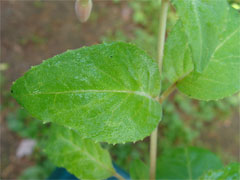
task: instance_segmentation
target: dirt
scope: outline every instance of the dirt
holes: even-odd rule
[[[123,5],[122,4],[114,5],[109,1],[95,1],[93,9],[93,14],[95,18],[90,19],[90,21],[83,24],[80,23],[75,15],[74,8],[74,1],[46,2],[45,1],[37,5],[32,1],[1,1],[1,38],[2,36],[1,44],[2,48],[1,61],[6,62],[10,65],[10,69],[6,72],[6,77],[9,77],[8,82],[11,82],[21,75],[31,66],[41,63],[43,60],[65,51],[68,49],[73,49],[81,47],[85,45],[91,45],[100,42],[100,38],[107,32],[114,30],[119,25],[123,23],[118,19],[122,17],[126,18],[121,13]],[[115,22],[121,22],[118,24]]]

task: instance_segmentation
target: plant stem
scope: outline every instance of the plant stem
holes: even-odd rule
[[[156,169],[156,164],[157,148],[157,140],[158,130],[158,126],[152,133],[150,137],[150,180],[154,180],[155,179]]]
[[[166,26],[168,7],[169,5],[168,0],[162,0],[161,4],[160,13],[159,31],[158,40],[158,63],[160,75],[161,77],[162,71],[162,65],[164,48],[165,36],[166,30]],[[156,166],[157,148],[157,138],[158,126],[152,133],[150,137],[150,179],[153,180],[156,178]]]
[[[177,82],[176,82],[174,83],[169,87],[168,88],[166,91],[164,91],[158,100],[161,105],[165,99],[176,89],[176,86]]]
[[[168,0],[162,0],[161,4],[160,13],[159,31],[158,40],[158,63],[160,74],[161,76],[162,72],[162,66],[163,58],[164,46],[166,30],[166,25],[167,17],[168,7],[169,5]]]
[[[116,172],[115,172],[114,176],[120,180],[125,180],[125,178],[124,178],[119,174]]]

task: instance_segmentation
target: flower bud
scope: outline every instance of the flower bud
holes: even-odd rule
[[[75,5],[75,11],[77,16],[81,23],[82,22],[86,22],[88,19],[91,13],[92,7],[92,0],[76,0]]]

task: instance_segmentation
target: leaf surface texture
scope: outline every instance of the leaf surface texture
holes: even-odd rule
[[[218,169],[222,167],[222,164],[219,158],[214,154],[207,150],[201,148],[193,147],[187,147],[185,148],[179,148],[171,149],[167,151],[160,156],[157,161],[157,178],[160,179],[196,179],[209,170],[214,170]]]
[[[105,179],[113,175],[115,171],[113,168],[110,156],[108,152],[101,147],[99,143],[95,143],[91,140],[87,139],[81,139],[81,135],[73,130],[59,126],[52,125],[51,129],[49,132],[49,138],[46,142],[47,145],[45,151],[50,159],[58,166],[66,168],[69,172],[73,174],[77,177],[81,179]]]
[[[140,140],[149,135],[156,127],[161,118],[161,107],[155,98],[157,97],[160,91],[160,80],[158,68],[156,62],[148,56],[145,52],[133,45],[121,42],[116,43],[95,45],[74,50],[70,50],[47,60],[41,64],[32,68],[22,77],[17,80],[12,87],[12,92],[17,101],[31,113],[35,117],[46,122],[53,122],[78,130],[84,138],[90,138],[95,141],[99,141],[111,143],[117,143]]]
[[[217,51],[227,44],[232,43],[237,43],[236,38],[239,34],[240,29],[239,22],[239,15],[238,11],[234,12],[226,0],[172,0],[173,4],[176,8],[178,14],[183,26],[188,42],[190,48],[192,52],[193,62],[196,72],[202,72],[206,68],[210,61],[215,55]]]
[[[231,8],[225,0],[216,1],[190,0],[185,0],[181,1],[173,1],[179,15],[179,19],[169,35],[166,44],[163,69],[171,83],[177,82],[178,89],[185,94],[193,98],[201,100],[217,100],[233,94],[240,90],[240,16],[238,12]]]
[[[232,163],[230,164],[225,167],[218,170],[213,170],[209,171],[199,178],[199,180],[211,179],[212,180],[224,180],[222,179],[231,180],[236,180],[240,179],[240,164],[238,163]]]

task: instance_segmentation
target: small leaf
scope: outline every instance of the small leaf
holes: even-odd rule
[[[115,171],[112,165],[111,160],[109,153],[105,150],[101,148],[100,144],[99,144],[87,139],[81,139],[81,136],[76,132],[67,128],[62,127],[58,126],[52,125],[51,129],[49,132],[49,138],[46,143],[47,145],[45,151],[50,159],[58,166],[66,168],[69,172],[73,174],[77,177],[81,179],[105,179],[113,175]]]
[[[173,4],[176,8],[186,34],[188,40],[189,46],[192,52],[194,66],[196,72],[203,72],[208,65],[210,61],[215,55],[217,51],[223,47],[226,43],[230,44],[234,42],[235,46],[237,42],[236,37],[239,36],[240,27],[239,14],[232,9],[226,0],[180,0],[172,0]]]
[[[199,178],[199,180],[204,180],[208,179],[215,180],[239,180],[240,178],[240,164],[238,163],[232,163],[227,166],[223,168],[222,169],[209,171]]]
[[[240,17],[238,12],[227,6],[226,8],[228,13],[226,17],[221,20],[225,22],[225,28],[223,28],[223,22],[220,23],[220,28],[216,23],[210,27],[214,28],[208,31],[211,33],[204,33],[209,42],[205,42],[209,50],[204,50],[202,54],[208,54],[212,52],[208,64],[202,73],[197,72],[193,66],[193,62],[197,60],[192,54],[194,53],[190,43],[188,37],[184,24],[181,18],[176,24],[168,37],[166,44],[165,52],[163,69],[171,83],[177,82],[178,89],[185,94],[193,98],[203,100],[217,100],[233,94],[240,90],[240,78],[239,74],[240,68],[240,53],[239,49],[240,45]],[[216,28],[222,29],[221,34],[217,37],[220,39],[215,42],[211,34]],[[211,51],[212,48],[208,47],[213,44],[215,44],[215,50]],[[207,5],[207,2],[218,2],[214,1],[201,1]]]
[[[149,167],[142,161],[138,159],[136,160],[131,161],[130,168],[130,173],[131,179],[149,179]]]
[[[156,62],[152,59],[143,51],[133,45],[121,42],[107,44],[102,44],[69,51],[51,58],[40,65],[34,67],[12,85],[12,92],[15,99],[35,117],[45,122],[54,122],[74,129],[79,131],[82,137],[92,138],[95,141],[99,141],[111,143],[117,143],[140,140],[149,135],[155,129],[161,118],[161,106],[156,99],[160,91],[160,80],[158,67]]]
[[[162,179],[195,179],[202,175],[204,173],[209,170],[213,170],[218,169],[222,167],[222,164],[219,158],[214,154],[207,150],[195,147],[189,147],[187,148],[178,148],[170,150],[169,151],[164,153],[158,158],[157,163],[158,163],[157,170],[157,178]]]

